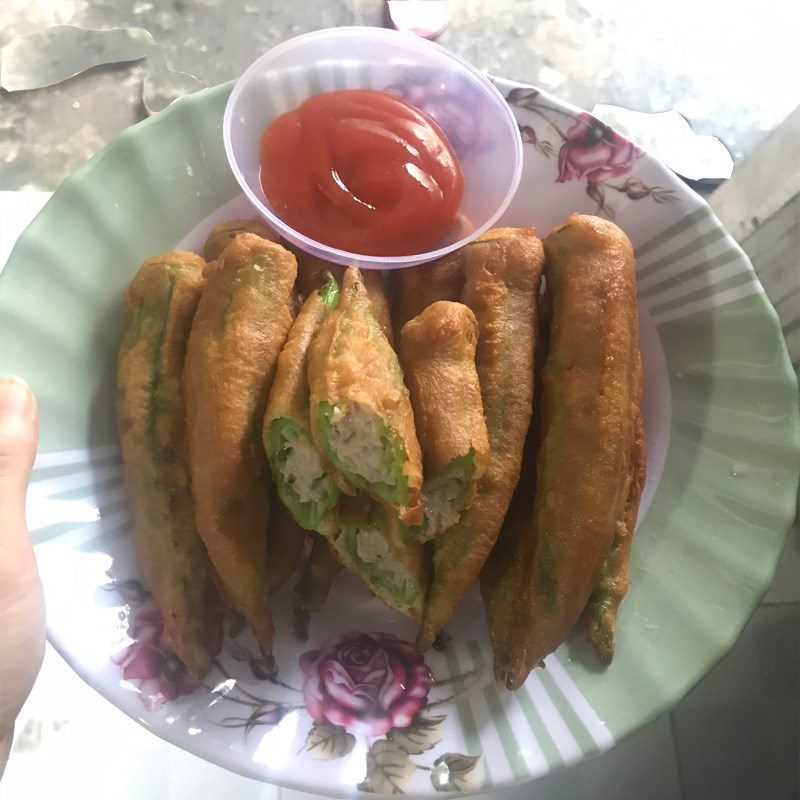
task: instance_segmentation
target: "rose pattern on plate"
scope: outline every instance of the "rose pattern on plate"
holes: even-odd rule
[[[612,190],[625,194],[630,200],[639,200],[649,197],[658,203],[676,202],[677,198],[672,190],[657,186],[649,186],[633,175],[620,182],[613,182],[631,172],[636,161],[644,155],[642,150],[587,112],[579,112],[574,117],[568,116],[561,110],[550,106],[542,99],[538,90],[526,87],[514,89],[506,96],[506,101],[514,108],[525,109],[546,123],[549,130],[561,140],[557,158],[557,175],[554,182],[563,183],[573,180],[585,181],[587,194],[597,205],[596,213],[611,218],[616,214],[607,200],[607,191]],[[523,143],[532,145],[536,151],[547,158],[552,158],[556,149],[532,124],[518,124]],[[573,121],[565,131],[558,122],[559,117]]]
[[[314,720],[340,726],[352,733],[362,733],[368,736],[383,736],[393,728],[406,728],[426,703],[431,684],[431,671],[424,661],[422,654],[411,645],[390,634],[349,632],[335,640],[326,642],[318,649],[304,653],[299,662],[304,676],[303,693],[306,708]]]
[[[436,791],[468,791],[480,787],[479,756],[446,751],[427,764],[423,756],[442,742],[446,714],[438,712],[472,693],[491,677],[487,669],[448,676],[436,681],[424,657],[411,643],[389,633],[352,631],[326,641],[299,656],[302,687],[292,686],[280,679],[278,666],[273,657],[251,652],[236,639],[242,631],[241,621],[234,616],[228,628],[226,653],[234,663],[246,664],[253,679],[276,686],[275,698],[252,690],[249,675],[233,675],[214,657],[212,673],[222,677],[205,683],[191,678],[182,663],[162,645],[163,618],[140,581],[116,581],[107,587],[117,590],[129,609],[127,634],[131,642],[111,657],[113,663],[122,667],[121,679],[135,686],[146,711],[155,712],[178,698],[204,690],[214,706],[217,701],[231,702],[240,714],[223,718],[215,724],[225,728],[242,730],[247,737],[255,728],[274,728],[290,712],[307,712],[310,722],[301,751],[322,762],[344,758],[361,741],[366,752],[364,780],[357,787],[367,793],[404,794],[415,774],[424,770]],[[456,691],[432,701],[429,694],[456,684]]]
[[[122,667],[122,679],[136,686],[146,710],[157,710],[167,702],[174,700],[180,696],[194,693],[202,684],[191,677],[183,664],[177,657],[162,646],[161,640],[164,624],[161,612],[156,609],[142,610],[134,615],[129,627],[128,634],[132,642],[112,656],[112,661]]]

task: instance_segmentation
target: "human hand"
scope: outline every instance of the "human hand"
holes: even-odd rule
[[[42,589],[25,520],[25,496],[38,438],[38,407],[31,390],[22,379],[5,377],[0,379],[0,777],[3,771],[10,747],[15,719],[30,691],[40,668],[44,652],[44,603]]]

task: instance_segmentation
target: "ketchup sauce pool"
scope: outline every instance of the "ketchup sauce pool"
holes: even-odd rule
[[[463,175],[455,153],[441,129],[415,106],[393,95],[368,88],[327,92],[310,97],[297,108],[278,117],[263,131],[260,150],[261,184],[267,201],[282,220],[304,235],[326,245],[354,253],[377,256],[401,256],[423,252],[436,242],[453,223],[463,192]]]

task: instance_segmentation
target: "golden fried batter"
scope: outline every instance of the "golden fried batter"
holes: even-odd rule
[[[598,582],[613,541],[627,486],[635,423],[641,399],[638,346],[638,322],[633,250],[625,234],[612,223],[593,217],[573,215],[545,239],[547,289],[552,307],[549,347],[542,380],[540,441],[537,457],[537,483],[529,534],[518,538],[510,567],[495,585],[506,590],[493,592],[484,584],[484,596],[495,655],[495,676],[500,684],[514,690],[522,684],[530,671],[562,642],[577,619]]]
[[[422,541],[431,539],[457,522],[463,509],[471,505],[475,498],[477,484],[485,471],[489,446],[478,377],[475,365],[478,325],[473,312],[464,304],[447,301],[435,301],[402,328],[400,355],[413,406],[416,427],[423,454],[424,470],[425,519],[421,527],[412,529],[412,533]]]
[[[315,290],[322,287],[325,283],[327,273],[331,274],[339,285],[343,281],[345,266],[330,262],[295,248],[293,249],[298,261],[298,269],[297,290],[302,302]],[[380,270],[365,270],[360,272],[374,315],[390,344],[394,347],[394,338],[392,329],[389,302],[384,285],[383,275]]]
[[[310,346],[308,368],[312,437],[325,457],[351,484],[385,505],[406,524],[421,524],[423,506],[421,453],[416,434],[410,400],[397,357],[377,323],[358,270],[351,268],[345,272],[338,307],[329,314]]]
[[[519,476],[524,442],[532,414],[533,368],[537,305],[543,258],[542,246],[533,229],[504,228],[487,232],[465,248],[464,287],[461,300],[475,313],[479,328],[476,362],[489,441],[489,454],[485,473],[478,486],[476,500],[455,525],[434,540],[434,574],[417,643],[421,649],[427,649],[452,616],[456,608],[476,579],[496,540]]]
[[[290,307],[296,274],[296,259],[281,246],[250,233],[239,234],[210,269],[190,335],[185,372],[188,438],[192,487],[195,498],[197,527],[209,553],[220,589],[227,602],[247,619],[265,653],[271,648],[273,626],[267,603],[269,584],[266,545],[269,498],[265,455],[261,441],[261,426],[278,359],[292,321]]]
[[[250,220],[237,219],[224,222],[214,226],[207,238],[204,247],[205,258],[210,262],[220,257],[225,249],[232,240],[241,233],[248,232],[273,242],[279,243],[280,239],[276,233],[262,221],[254,219]]]
[[[185,431],[185,403],[181,378],[190,328],[203,287],[204,260],[192,253],[174,252],[152,257],[144,262],[125,295],[125,307],[129,315],[118,357],[116,411],[123,456],[126,488],[133,519],[133,538],[145,582],[164,617],[164,642],[197,678],[205,674],[210,666],[209,643],[217,623],[218,600],[211,578],[211,568],[205,548],[195,526],[195,509],[189,486]]]
[[[636,525],[640,501],[646,475],[646,448],[641,414],[637,417],[627,482],[626,500],[618,519],[613,545],[603,567],[600,579],[590,598],[587,608],[588,614],[588,640],[604,665],[611,664],[615,651],[615,625],[619,607],[628,589],[629,581],[628,572],[633,535]]]
[[[392,271],[390,281],[392,318],[396,336],[399,340],[401,329],[408,321],[417,316],[426,308],[433,303],[440,300],[456,301],[460,299],[464,284],[464,262],[466,248],[461,248],[434,261],[411,267]]]

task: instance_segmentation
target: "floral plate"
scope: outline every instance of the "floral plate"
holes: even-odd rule
[[[631,588],[619,618],[617,656],[604,670],[577,632],[515,694],[499,690],[491,680],[491,657],[478,591],[470,595],[450,627],[450,647],[421,655],[412,647],[414,624],[387,611],[353,576],[342,575],[324,612],[312,618],[306,642],[292,624],[291,581],[274,601],[277,630],[274,664],[259,657],[250,634],[234,619],[227,622],[213,672],[201,685],[161,645],[161,619],[140,579],[132,549],[113,414],[114,358],[122,326],[121,293],[145,256],[177,247],[198,248],[214,222],[250,213],[227,166],[219,128],[230,85],[196,93],[124,133],[64,183],[19,241],[0,280],[0,373],[15,372],[28,379],[40,400],[43,430],[27,507],[47,599],[49,639],[81,676],[114,704],[161,737],[234,771],[273,783],[334,795],[407,793],[417,797],[519,784],[605,749],[674,703],[728,650],[769,583],[793,511],[798,474],[798,389],[773,312],[746,258],[706,206],[662,165],[594,119],[534,88],[496,81],[514,109],[526,147],[522,184],[502,223],[535,226],[543,234],[574,210],[613,216],[637,248],[642,348],[646,372],[644,412],[649,444],[648,475],[632,557]],[[439,124],[461,126],[451,137],[471,139],[469,116],[452,107]],[[414,100],[435,110],[435,91],[415,86]]]

